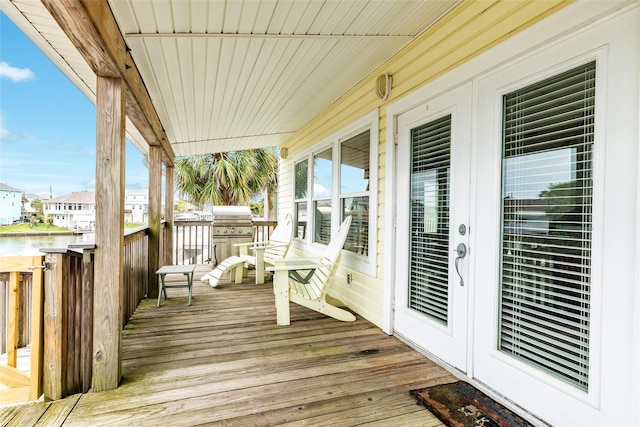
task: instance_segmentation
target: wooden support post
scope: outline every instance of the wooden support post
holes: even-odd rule
[[[43,381],[43,391],[47,399],[60,399],[63,395],[63,381],[65,364],[63,358],[64,351],[67,347],[66,336],[64,332],[65,322],[65,314],[63,301],[65,300],[64,269],[63,254],[58,253],[54,254],[47,254],[46,261],[50,267],[46,272],[46,283],[44,299],[44,346]]]
[[[32,313],[31,336],[30,384],[29,395],[29,400],[37,400],[43,392],[42,382],[43,364],[43,337],[44,299],[43,276],[43,256],[33,256],[31,265],[33,266],[32,283]]]
[[[162,172],[162,148],[157,145],[149,146],[149,226],[150,232],[149,236],[148,249],[149,268],[148,272],[149,282],[148,298],[157,298],[158,294],[158,281],[156,272],[160,267],[160,232],[161,210],[161,204],[162,182],[161,178]]]
[[[174,188],[174,167],[166,165],[165,168],[165,216],[166,226],[164,232],[164,265],[168,265],[173,264],[173,220]]]
[[[18,310],[19,308],[19,293],[20,271],[14,271],[10,273],[9,297],[8,306],[7,347],[7,365],[15,368],[17,363],[17,354],[19,330]]]
[[[103,391],[117,388],[121,377],[122,357],[121,353],[123,289],[124,225],[125,137],[125,89],[120,78],[97,76],[97,114],[96,187],[96,245],[95,260],[93,344],[93,370],[92,385],[93,391]]]

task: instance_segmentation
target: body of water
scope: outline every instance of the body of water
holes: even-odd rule
[[[83,235],[28,236],[24,236],[10,237],[0,237],[0,256],[18,256],[41,255],[40,248],[66,248],[69,244],[76,243],[83,243]]]

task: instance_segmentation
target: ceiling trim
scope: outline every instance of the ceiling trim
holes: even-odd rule
[[[126,39],[141,38],[207,38],[224,39],[224,38],[233,39],[311,39],[315,40],[320,39],[332,39],[337,40],[341,39],[348,40],[387,40],[392,39],[404,41],[412,41],[416,36],[406,35],[371,35],[343,34],[265,34],[239,33],[125,33]]]
[[[275,136],[289,136],[295,134],[296,131],[286,131],[282,132],[259,134],[253,135],[231,136],[219,138],[209,138],[201,140],[192,140],[176,141],[172,144],[183,144],[209,142],[230,141],[244,139],[259,138]]]

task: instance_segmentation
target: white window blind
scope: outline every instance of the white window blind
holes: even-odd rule
[[[589,389],[589,349],[591,270],[592,190],[592,157],[594,134],[595,93],[595,61],[503,96],[503,184],[500,310],[498,349],[583,390]]]
[[[409,295],[408,300],[409,307],[422,313],[439,323],[446,325],[448,321],[449,272],[449,181],[451,130],[451,116],[449,115],[411,130],[412,155],[411,190],[411,226]]]

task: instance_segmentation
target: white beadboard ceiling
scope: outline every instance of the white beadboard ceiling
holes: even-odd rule
[[[176,156],[181,156],[279,145],[310,121],[454,6],[459,0],[374,0],[245,0],[107,0],[139,70]],[[95,79],[91,70],[40,2],[29,0],[0,0],[1,8],[63,71],[95,103]],[[146,143],[128,121],[128,137],[142,152],[149,152]]]

